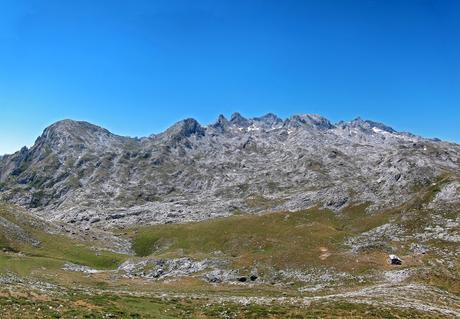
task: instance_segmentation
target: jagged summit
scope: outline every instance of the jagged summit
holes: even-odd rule
[[[164,135],[169,138],[184,138],[189,137],[192,135],[203,136],[205,131],[203,127],[199,123],[198,121],[192,118],[187,118],[187,119],[180,121],[176,123],[165,131]]]
[[[397,133],[397,131],[390,127],[382,123],[369,120],[363,120],[362,118],[358,117],[353,120],[349,122],[340,121],[337,125],[338,126],[342,128],[352,128],[359,129],[365,131],[372,131],[377,132],[382,131],[390,133]]]
[[[211,124],[210,127],[215,129],[220,132],[224,132],[226,129],[230,124],[229,122],[224,115],[220,114],[218,117],[218,118],[215,123]]]
[[[224,115],[220,115],[215,123],[214,123],[209,126],[222,132],[227,130],[232,126],[239,128],[248,129],[253,131],[257,131],[257,127],[267,129],[273,129],[283,125],[286,127],[307,127],[319,129],[330,129],[334,127],[329,120],[319,115],[311,114],[307,114],[295,115],[285,120],[282,119],[273,113],[268,113],[260,117],[246,118],[239,113],[237,111],[231,115],[230,120],[227,120]],[[254,126],[252,129],[249,127]]]
[[[283,120],[273,113],[268,113],[260,117],[254,117],[253,120],[255,121],[262,122],[268,125],[275,125],[279,124],[283,122]]]
[[[319,115],[315,114],[304,114],[300,115],[294,115],[289,118],[285,121],[285,126],[290,127],[299,127],[306,126],[319,129],[331,129],[335,127],[335,126],[331,124],[329,120]]]
[[[327,130],[336,128],[349,129],[359,129],[364,132],[373,132],[381,130],[390,133],[398,133],[394,129],[382,123],[366,120],[359,117],[351,121],[341,121],[334,125],[326,118],[317,114],[304,114],[294,115],[284,120],[273,113],[268,113],[260,117],[246,118],[238,112],[234,112],[228,120],[224,115],[220,114],[215,122],[207,126],[219,132],[226,132],[230,127],[234,127],[247,129],[251,126],[259,126],[266,129],[276,128],[282,126],[286,128],[305,128],[323,130]],[[97,136],[99,139],[103,136],[108,137],[116,137],[116,135],[101,127],[84,121],[77,121],[69,119],[65,119],[54,123],[45,129],[40,138],[49,140],[58,139],[65,139],[68,141],[72,138],[85,141],[93,139]],[[202,136],[206,134],[206,127],[202,126],[196,119],[188,118],[175,123],[163,133],[154,135],[188,137],[192,135]]]
[[[240,113],[236,112],[232,114],[230,121],[231,124],[241,127],[246,127],[250,125],[251,124],[249,120],[242,116]]]

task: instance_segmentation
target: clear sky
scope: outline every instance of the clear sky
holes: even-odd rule
[[[74,1],[52,0],[0,0],[0,154],[13,152],[24,145],[31,145],[44,128],[55,121],[66,118],[86,120],[105,127],[118,135],[143,136],[161,131],[176,121],[188,117],[194,117],[206,125],[222,113],[229,116],[234,110],[251,117],[274,111],[283,118],[295,113],[319,113],[334,121],[351,119],[358,116],[383,122],[399,130],[460,142],[460,1],[454,0],[297,0],[191,0],[187,1],[171,0],[82,0]]]

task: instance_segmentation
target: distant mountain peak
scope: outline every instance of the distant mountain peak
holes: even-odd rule
[[[36,142],[46,143],[50,146],[81,144],[89,145],[108,144],[110,140],[114,139],[116,136],[106,129],[90,123],[89,122],[66,119],[54,123],[46,128]]]
[[[52,124],[45,129],[42,136],[46,137],[50,137],[64,135],[72,135],[80,137],[80,136],[85,135],[103,134],[112,135],[107,129],[98,126],[84,121],[79,121],[67,119],[59,121]]]
[[[185,137],[189,137],[193,135],[202,136],[204,135],[205,131],[198,121],[192,118],[188,118],[183,120],[176,123],[165,131],[166,136],[171,137],[178,137],[180,138]]]
[[[325,129],[331,129],[335,127],[328,119],[322,116],[315,114],[302,114],[300,115],[294,115],[289,118],[285,121],[285,125],[291,127],[297,127],[308,126],[324,130]]]
[[[217,121],[215,122],[220,123],[224,123],[228,122],[228,121],[224,115],[222,114],[221,113],[218,117]]]
[[[92,130],[95,131],[107,131],[107,130],[94,124],[85,121],[81,121],[69,119],[63,119],[65,120],[60,120],[54,123],[47,127],[47,129],[60,131],[65,130],[86,129]]]
[[[268,125],[274,125],[279,124],[283,122],[283,120],[273,113],[268,113],[260,117],[256,117],[252,119],[255,121],[262,122]]]
[[[246,127],[250,125],[250,121],[237,112],[236,112],[231,115],[230,123],[240,127]]]
[[[209,126],[221,132],[225,131],[225,130],[228,126],[230,124],[229,122],[223,114],[219,114],[218,118],[215,123],[214,123]]]
[[[379,130],[384,131],[390,133],[396,133],[397,131],[390,127],[382,123],[369,120],[365,120],[360,117],[358,117],[353,120],[349,122],[340,121],[337,126],[344,127],[358,128],[364,131],[372,131]]]

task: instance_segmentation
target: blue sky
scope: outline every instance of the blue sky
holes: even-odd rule
[[[460,1],[398,0],[335,0],[276,0],[143,1],[91,0],[67,1],[55,0],[0,0],[0,154],[13,152],[23,145],[31,145],[46,126],[59,119],[70,118],[91,121],[121,135],[142,136],[161,131],[176,121],[186,117],[193,117],[204,123],[212,122],[221,113],[229,116],[234,110],[251,117],[273,111],[283,117],[296,113],[319,113],[334,121],[361,117],[385,122],[399,130],[460,142]]]

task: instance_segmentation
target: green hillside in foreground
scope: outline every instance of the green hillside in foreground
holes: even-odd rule
[[[60,268],[66,262],[70,262],[100,269],[115,269],[126,257],[122,255],[99,249],[92,247],[90,242],[83,242],[72,239],[67,236],[49,233],[54,230],[50,225],[23,212],[21,209],[1,204],[0,209],[0,248],[4,253],[0,255],[0,272],[11,271],[22,273],[26,270],[30,270],[47,265],[53,268]],[[19,255],[5,254],[9,252],[14,253],[20,253]]]
[[[343,263],[350,258],[347,253],[349,249],[343,244],[346,238],[373,228],[386,222],[390,217],[396,213],[392,211],[374,215],[366,215],[364,205],[351,208],[340,215],[328,210],[313,209],[299,212],[283,212],[260,215],[242,215],[187,224],[174,224],[160,225],[143,228],[132,232],[134,250],[140,256],[156,255],[173,256],[187,255],[199,258],[219,252],[233,259],[236,266],[247,267],[254,265],[265,265],[280,268],[301,268],[305,266],[335,265],[347,266]]]

